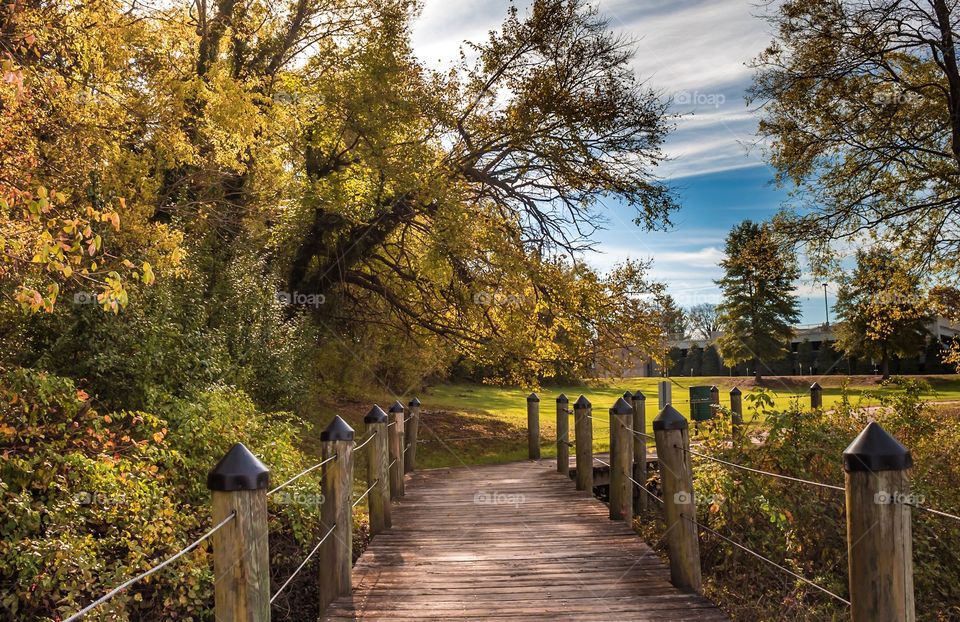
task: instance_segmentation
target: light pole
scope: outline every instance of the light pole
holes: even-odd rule
[[[829,308],[827,296],[827,289],[828,285],[827,283],[823,283],[824,294],[824,298],[826,323],[826,328],[830,329],[829,328],[830,324],[829,323]]]

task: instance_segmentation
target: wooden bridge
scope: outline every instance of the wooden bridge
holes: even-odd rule
[[[610,521],[608,507],[588,492],[577,492],[569,478],[558,473],[554,462],[531,462],[423,471],[408,475],[405,495],[393,508],[393,528],[375,537],[353,569],[353,593],[334,602],[326,610],[326,620],[612,620],[723,620],[728,619],[704,597],[672,587],[668,568],[624,521]]]
[[[212,545],[215,618],[220,622],[270,622],[272,605],[316,555],[319,565],[316,581],[321,620],[726,620],[726,616],[703,596],[699,544],[700,535],[714,537],[850,608],[852,622],[897,622],[914,619],[911,513],[914,508],[960,522],[959,516],[909,502],[911,453],[875,423],[870,423],[842,454],[846,481],[843,487],[729,462],[691,448],[687,420],[668,402],[653,422],[653,436],[647,433],[644,395],[627,393],[609,410],[611,454],[593,454],[593,410],[584,395],[570,408],[566,396],[556,398],[556,415],[556,461],[540,460],[539,397],[528,396],[528,462],[420,471],[415,470],[420,401],[409,402],[409,417],[399,400],[386,412],[375,405],[364,419],[366,430],[363,439],[338,415],[320,435],[321,461],[270,489],[269,469],[241,444],[234,445],[208,475],[213,527],[177,553],[125,582],[63,621],[74,622],[209,540]],[[845,492],[849,572],[849,600],[698,521],[693,483],[692,457],[761,477],[778,478],[799,485]],[[321,510],[319,540],[282,584],[271,579],[267,498],[313,471],[320,473]],[[663,512],[669,564],[663,563],[632,529],[633,517],[650,517],[650,511]],[[369,514],[371,542],[356,564],[352,564],[354,508],[365,500]],[[369,470],[357,477],[369,483],[361,494],[354,495],[354,456],[362,451]],[[734,442],[741,423],[740,390],[730,391]],[[821,408],[816,384],[811,391],[811,408]],[[575,423],[574,443],[570,442],[569,416]],[[658,478],[647,478],[648,465],[657,468]],[[603,488],[608,505],[593,495]],[[654,440],[656,456],[647,447]]]

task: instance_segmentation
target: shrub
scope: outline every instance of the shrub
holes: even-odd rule
[[[60,620],[129,578],[175,553],[209,528],[209,494],[205,487],[206,473],[233,442],[243,442],[271,468],[273,480],[279,482],[302,469],[307,460],[296,447],[298,422],[288,413],[259,413],[248,396],[232,388],[220,387],[201,393],[195,400],[172,401],[161,415],[124,411],[100,414],[93,400],[69,380],[33,371],[16,369],[0,375],[0,582],[10,587],[0,599],[0,619]],[[90,620],[211,620],[212,568],[207,542],[166,569],[126,590],[91,614]],[[304,546],[314,541],[318,530],[318,504],[283,504],[283,498],[270,499],[271,532]],[[290,487],[289,492],[320,489],[313,472]],[[276,559],[278,572],[292,571],[293,559]]]
[[[882,408],[868,408],[844,395],[832,411],[804,412],[797,401],[779,412],[761,389],[753,392],[747,406],[758,409],[767,422],[760,428],[753,428],[749,438],[730,444],[729,410],[714,425],[701,426],[696,437],[699,452],[745,466],[839,486],[843,486],[842,451],[872,418],[912,451],[915,466],[911,473],[913,492],[929,506],[950,511],[960,506],[960,420],[945,415],[920,399],[930,389],[921,381],[893,378],[898,391],[880,398]],[[692,456],[699,523],[738,542],[843,597],[848,598],[845,493],[735,469],[704,458]],[[845,620],[850,616],[846,606],[706,532],[701,533],[701,554],[706,592],[737,619],[776,620]],[[914,575],[918,620],[956,619],[960,612],[960,567],[955,551],[960,550],[960,524],[914,509]],[[662,537],[663,523],[643,521],[637,524],[649,542],[657,542]]]

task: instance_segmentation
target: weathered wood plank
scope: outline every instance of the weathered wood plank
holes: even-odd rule
[[[708,599],[673,588],[667,567],[625,522],[609,521],[607,507],[587,492],[577,492],[571,480],[556,471],[555,464],[546,461],[415,472],[407,477],[406,496],[393,506],[393,528],[376,536],[353,569],[353,593],[332,603],[323,616],[328,620],[457,620],[511,620],[728,620]]]

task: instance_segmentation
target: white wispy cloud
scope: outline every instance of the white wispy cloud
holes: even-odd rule
[[[657,171],[661,177],[672,179],[757,165],[761,160],[760,150],[747,148],[755,141],[756,115],[747,109],[743,94],[751,81],[749,62],[769,43],[770,35],[763,21],[756,14],[757,6],[741,0],[599,0],[595,3],[614,29],[635,41],[637,51],[633,64],[636,75],[664,98],[673,100],[672,111],[679,115],[676,131],[668,137],[664,152],[670,158]],[[414,23],[413,38],[415,52],[428,66],[440,69],[447,68],[459,58],[459,50],[464,40],[481,41],[502,22],[510,5],[509,0],[425,0],[421,15]],[[526,11],[530,2],[517,2],[520,11]]]
[[[658,252],[657,257],[658,262],[670,262],[696,268],[716,268],[720,261],[724,260],[726,256],[724,252],[715,246],[711,246],[702,249],[690,251],[664,251]]]

